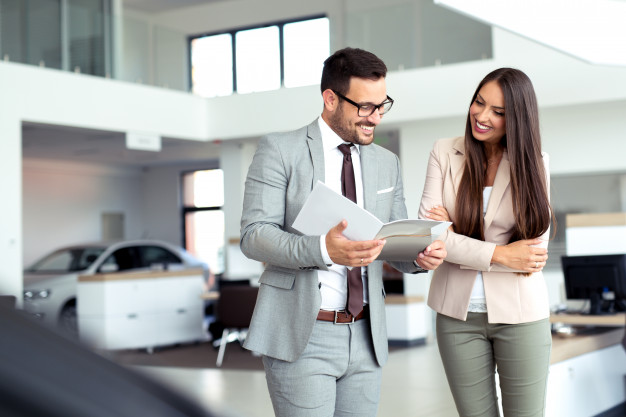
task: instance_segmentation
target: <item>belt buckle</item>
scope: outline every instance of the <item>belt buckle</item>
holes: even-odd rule
[[[339,322],[337,321],[338,317],[338,314],[340,311],[335,310],[334,320],[334,324],[344,325],[349,324],[351,324],[355,322],[355,318],[356,317],[352,316],[352,321],[346,322],[345,323]],[[346,313],[345,311],[341,311],[341,313]]]

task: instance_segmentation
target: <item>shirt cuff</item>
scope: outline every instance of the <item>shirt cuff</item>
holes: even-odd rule
[[[324,263],[329,266],[333,263],[327,251],[325,240],[326,234],[320,236],[320,245],[321,253]]]
[[[419,265],[416,261],[417,260],[412,260],[413,264],[417,269],[416,273],[419,272],[426,272],[429,271],[425,269],[420,266]]]

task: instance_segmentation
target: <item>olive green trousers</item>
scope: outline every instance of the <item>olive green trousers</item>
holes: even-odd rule
[[[441,314],[437,315],[436,328],[438,345],[449,385],[460,417],[498,417],[499,413],[495,376],[497,371],[502,399],[502,408],[505,417],[517,417],[544,416],[551,346],[552,342],[549,319],[519,324],[488,324],[486,313],[468,313],[467,321],[458,320]]]

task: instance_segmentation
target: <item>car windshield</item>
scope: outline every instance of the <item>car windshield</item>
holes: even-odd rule
[[[61,249],[50,254],[33,264],[27,271],[32,272],[68,272],[85,270],[107,249],[103,247],[88,247],[86,248],[81,248]]]

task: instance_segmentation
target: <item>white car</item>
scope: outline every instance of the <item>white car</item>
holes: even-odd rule
[[[95,243],[69,246],[57,250],[45,256],[24,271],[24,309],[40,318],[46,323],[59,326],[71,334],[77,334],[77,317],[76,300],[78,276],[121,271],[135,271],[161,269],[193,269],[202,268],[205,272],[205,282],[209,282],[209,270],[207,264],[198,260],[182,248],[161,241],[151,240],[134,240],[111,243]]]

